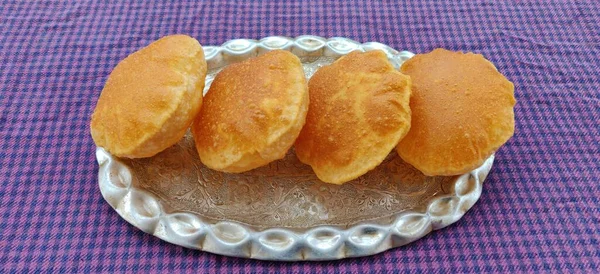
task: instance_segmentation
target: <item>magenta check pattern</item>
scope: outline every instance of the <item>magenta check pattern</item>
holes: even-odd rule
[[[596,1],[470,1],[450,4],[445,1],[415,1],[406,4],[389,1],[258,1],[122,1],[6,1],[0,2],[0,273],[175,272],[363,273],[426,272],[442,273],[519,272],[554,272],[597,273],[600,266],[600,4]],[[98,186],[93,143],[89,133],[89,118],[107,76],[119,60],[161,36],[182,32],[195,37],[204,45],[217,45],[234,38],[259,38],[271,35],[297,36],[304,34],[348,37],[361,42],[379,41],[400,50],[427,52],[437,47],[478,52],[488,57],[516,85],[516,134],[497,154],[496,163],[485,184],[481,199],[460,222],[409,245],[369,257],[328,262],[281,263],[222,257],[169,244],[142,232],[121,219],[102,198]]]

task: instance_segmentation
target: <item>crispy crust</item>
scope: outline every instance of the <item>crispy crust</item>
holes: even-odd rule
[[[216,170],[235,173],[247,171],[267,164],[275,160],[283,158],[294,142],[304,124],[309,100],[308,89],[301,62],[296,56],[286,51],[276,50],[254,58],[227,66],[217,75],[204,99],[204,105],[193,125],[192,129],[200,159],[208,167]]]
[[[309,81],[310,103],[306,124],[295,144],[296,153],[301,162],[311,165],[318,178],[327,183],[341,184],[361,176],[380,164],[410,128],[411,112],[409,106],[411,92],[410,87],[410,78],[394,70],[383,51],[372,51],[367,53],[353,52],[339,59],[331,65],[319,69]]]
[[[413,113],[412,128],[405,138],[398,144],[397,151],[403,159],[427,175],[458,175],[469,171],[481,165],[488,157],[508,140],[514,134],[514,117],[513,108],[516,102],[514,96],[514,85],[509,81],[488,61],[482,55],[469,53],[453,52],[442,49],[437,49],[429,53],[417,55],[403,64],[401,71],[413,79],[413,97],[410,104]]]
[[[91,133],[96,145],[104,148],[114,155],[121,157],[135,158],[150,157],[169,147],[181,139],[197,114],[202,104],[202,92],[206,75],[207,67],[201,45],[193,38],[183,35],[172,35],[160,39],[130,55],[120,62],[111,73],[99,98],[91,120]]]

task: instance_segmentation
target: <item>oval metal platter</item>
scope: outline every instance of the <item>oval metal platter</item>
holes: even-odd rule
[[[228,174],[211,170],[202,165],[194,148],[193,138],[188,133],[179,143],[154,157],[142,159],[118,159],[100,147],[95,151],[99,169],[99,184],[102,195],[121,217],[136,227],[173,244],[223,255],[268,260],[298,261],[307,260],[328,260],[371,255],[415,241],[432,231],[443,228],[459,220],[479,199],[483,183],[493,164],[493,155],[480,167],[466,174],[450,177],[427,177],[400,159],[394,151],[374,170],[344,185],[325,184],[317,179],[310,167],[299,162],[292,149],[285,158],[260,168],[240,174]],[[352,51],[383,50],[396,68],[414,55],[409,52],[396,50],[376,42],[362,43],[338,37],[328,39],[308,35],[294,38],[280,37],[267,37],[261,40],[239,39],[229,41],[220,46],[203,47],[209,68],[206,80],[206,92],[215,76],[223,67],[276,49],[288,50],[301,58],[308,79],[319,68]]]

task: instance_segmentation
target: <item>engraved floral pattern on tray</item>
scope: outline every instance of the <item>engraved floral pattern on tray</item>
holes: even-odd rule
[[[418,207],[425,200],[442,191],[443,182],[452,179],[443,177],[427,177],[402,161],[394,152],[376,169],[357,179],[343,185],[326,184],[319,181],[310,168],[298,160],[292,151],[283,159],[257,169],[239,174],[231,174],[214,171],[201,164],[194,147],[193,138],[188,134],[179,144],[151,158],[128,160],[123,160],[126,165],[131,167],[134,187],[145,189],[160,197],[173,211],[189,211],[214,220],[231,220],[257,227],[311,227],[319,225],[338,225],[345,226],[368,220],[377,221],[411,208]]]

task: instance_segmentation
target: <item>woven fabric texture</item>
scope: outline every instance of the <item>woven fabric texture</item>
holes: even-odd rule
[[[413,1],[407,4],[388,1],[294,1],[258,1],[122,1],[1,1],[0,6],[0,192],[0,272],[164,272],[168,271],[185,272],[359,273],[418,272],[597,272],[600,264],[600,1],[467,1],[460,3],[445,1]],[[119,60],[162,36],[181,32],[195,37],[204,45],[217,45],[234,38],[260,38],[272,35],[294,36],[309,34],[326,37],[343,36],[362,42],[377,41],[401,50],[427,52],[437,47],[481,53],[496,64],[499,70],[516,84],[516,134],[496,155],[496,162],[486,182],[479,202],[457,223],[409,245],[369,257],[327,262],[282,263],[223,257],[166,243],[126,223],[103,199],[98,188],[94,144],[89,133],[90,116],[107,76]]]

